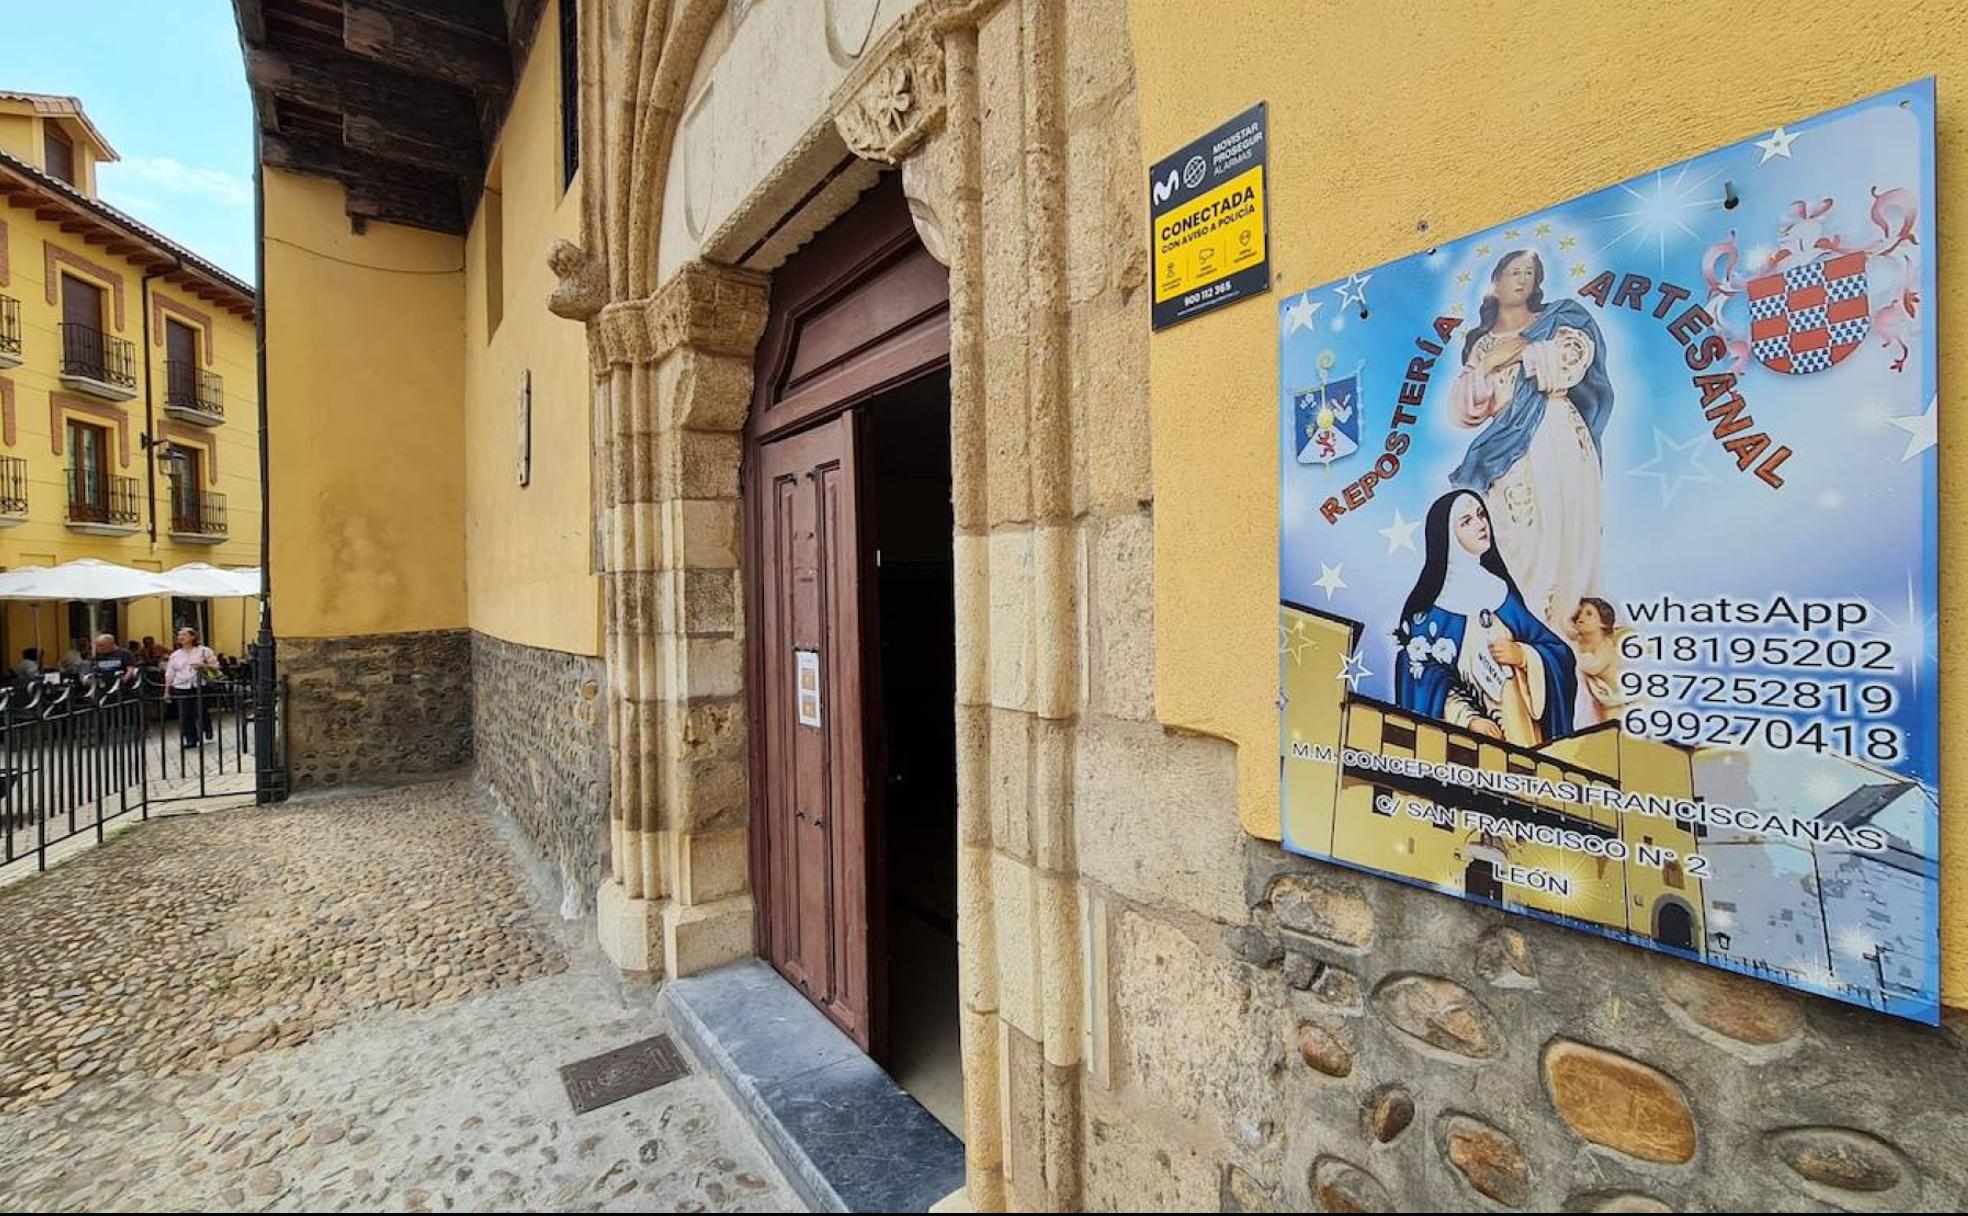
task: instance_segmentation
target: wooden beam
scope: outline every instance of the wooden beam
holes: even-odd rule
[[[393,7],[410,9],[427,21],[453,27],[463,33],[473,34],[489,40],[504,41],[507,32],[504,5],[496,0],[383,0]]]
[[[390,161],[465,178],[475,178],[482,170],[476,132],[470,132],[461,140],[454,135],[440,135],[403,124],[390,124],[371,115],[346,113],[343,120],[343,142],[347,147]]]
[[[237,22],[243,40],[246,44],[256,46],[264,43],[266,39],[266,25],[262,0],[234,0],[234,8]]]
[[[480,93],[506,94],[513,88],[513,69],[504,40],[473,33],[386,0],[344,0],[344,45],[349,51],[409,73],[466,87]]]
[[[290,136],[261,136],[261,161],[271,167],[339,180],[347,189],[349,213],[457,234],[464,232],[464,214],[460,203],[461,183],[457,177],[413,168],[321,140]]]
[[[364,180],[347,186],[347,210],[350,215],[381,221],[409,225],[454,235],[464,235],[466,218],[457,193],[438,193],[409,189],[376,180]]]
[[[245,55],[249,84],[281,98],[323,109],[368,115],[389,123],[414,118],[445,135],[475,131],[476,111],[470,95],[450,85],[428,81],[349,56],[317,56],[293,57],[269,50],[252,50]]]

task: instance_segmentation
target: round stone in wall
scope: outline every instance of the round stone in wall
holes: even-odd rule
[[[1680,1086],[1666,1074],[1636,1060],[1573,1040],[1553,1039],[1542,1056],[1546,1089],[1560,1117],[1584,1139],[1646,1162],[1681,1165],[1694,1157],[1697,1137],[1694,1117]]]
[[[1467,1060],[1488,1060],[1501,1052],[1503,1040],[1497,1020],[1469,989],[1446,978],[1406,973],[1388,978],[1374,992],[1373,1003],[1377,1012],[1396,1029],[1412,1039],[1447,1054]]]
[[[1522,1149],[1512,1137],[1492,1125],[1468,1115],[1448,1114],[1437,1123],[1437,1141],[1445,1157],[1475,1190],[1498,1203],[1513,1207],[1522,1206],[1529,1197],[1533,1179],[1529,1161]]]
[[[1272,889],[1271,904],[1278,923],[1283,927],[1346,950],[1359,951],[1372,945],[1374,938],[1374,914],[1371,906],[1352,884],[1310,874],[1290,874],[1279,878]]]
[[[1363,1102],[1362,1115],[1368,1134],[1378,1143],[1387,1144],[1399,1137],[1413,1121],[1416,1112],[1413,1098],[1404,1086],[1390,1085],[1376,1090]]]
[[[1394,1211],[1394,1205],[1387,1191],[1375,1177],[1359,1167],[1336,1157],[1322,1156],[1315,1161],[1310,1171],[1308,1181],[1313,1200],[1319,1211],[1342,1213],[1373,1213]]]
[[[1308,1066],[1318,1072],[1334,1078],[1342,1078],[1351,1074],[1354,1066],[1354,1053],[1339,1032],[1316,1022],[1307,1022],[1299,1027],[1298,1045],[1301,1057]]]
[[[1901,1208],[1914,1187],[1918,1179],[1897,1150],[1875,1136],[1853,1129],[1830,1126],[1803,1126],[1769,1132],[1764,1141],[1773,1156],[1808,1185],[1806,1189],[1823,1200],[1842,1207]]]
[[[1477,942],[1476,965],[1478,974],[1494,987],[1515,989],[1535,989],[1538,985],[1536,966],[1527,940],[1521,931],[1505,926],[1496,926],[1485,932]]]
[[[1752,1049],[1736,1053],[1764,1060],[1799,1039],[1804,1023],[1800,1000],[1770,985],[1709,967],[1682,965],[1673,968],[1663,989],[1669,1013],[1702,1037],[1726,1047]]]
[[[1565,1210],[1574,1212],[1651,1214],[1674,1212],[1673,1207],[1654,1196],[1632,1191],[1614,1191],[1610,1192],[1596,1192],[1573,1196],[1565,1202]]]

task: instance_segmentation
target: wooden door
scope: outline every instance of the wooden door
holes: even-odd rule
[[[100,331],[103,326],[103,289],[98,285],[67,275],[62,275],[63,319],[67,323],[84,326],[90,329]]]
[[[165,322],[166,386],[166,400],[168,404],[194,408],[198,406],[196,387],[197,361],[197,334],[191,327],[168,318]]]
[[[869,823],[863,619],[864,562],[856,445],[857,415],[846,413],[758,448],[754,516],[757,529],[760,682],[757,727],[765,775],[761,799],[765,906],[763,949],[769,961],[866,1050],[871,1044]]]

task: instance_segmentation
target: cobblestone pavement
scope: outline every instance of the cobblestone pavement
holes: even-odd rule
[[[586,949],[561,943],[533,908],[506,845],[458,781],[268,811],[243,810],[149,823],[34,880],[0,891],[0,1210],[507,1210],[785,1210],[795,1201],[711,1079],[697,1074],[582,1116],[572,1114],[557,1068],[668,1029],[645,987],[626,985]]]

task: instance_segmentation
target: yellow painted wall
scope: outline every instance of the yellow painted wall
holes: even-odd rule
[[[469,619],[472,629],[516,643],[588,655],[601,654],[599,581],[591,565],[591,384],[584,327],[548,313],[543,304],[557,282],[545,261],[555,238],[578,239],[582,188],[578,173],[570,188],[562,189],[558,21],[547,11],[495,154],[499,241],[492,249],[490,207],[480,206],[467,245],[464,423],[467,497],[465,515]],[[531,483],[518,486],[518,388],[523,371],[530,371],[532,406]],[[499,260],[502,304],[497,330],[488,334],[488,257]]]
[[[0,105],[0,150],[17,159],[38,166],[40,149],[38,123],[25,105],[9,108]]]
[[[209,318],[211,361],[201,365],[222,377],[225,423],[210,428],[172,422],[164,417],[165,371],[161,329],[153,328],[154,341],[145,347],[143,270],[22,208],[6,208],[0,215],[6,226],[8,281],[0,291],[19,302],[24,363],[0,372],[13,389],[14,439],[0,444],[0,454],[25,460],[29,509],[27,521],[0,530],[0,566],[48,565],[89,557],[142,569],[165,570],[190,561],[241,568],[259,564],[258,408],[254,324],[159,280],[150,281],[149,295]],[[122,403],[91,402],[100,409],[76,416],[110,430],[111,472],[136,479],[145,517],[135,534],[109,537],[74,532],[66,524],[66,470],[72,454],[53,450],[67,414],[55,415],[50,393],[70,393],[60,384],[60,303],[47,301],[45,249],[49,244],[110,271],[103,286],[121,285],[124,323],[117,327],[113,298],[105,291],[105,330],[138,346],[149,370],[153,422],[147,423],[141,363],[137,397]],[[225,495],[227,540],[217,545],[176,541],[170,534],[169,480],[160,462],[155,479],[156,540],[150,536],[151,502],[147,463],[162,455],[162,447],[147,453],[139,439],[153,423],[160,437],[205,449],[208,474],[200,489]],[[10,666],[24,646],[38,645],[59,652],[66,644],[66,619],[60,605],[13,604],[0,613],[0,637]],[[218,650],[239,653],[242,619],[250,625],[255,610],[237,599],[210,603],[211,640]],[[120,612],[120,634],[168,638],[170,605],[167,599],[133,601]],[[39,118],[0,118],[0,146],[10,151],[16,119],[39,145]],[[197,327],[202,361],[209,331]],[[56,268],[95,281],[96,277],[64,266]]]
[[[1269,101],[1273,272],[1279,290],[1319,284],[1929,74],[1939,77],[1941,242],[1954,235],[1949,197],[1968,196],[1968,135],[1957,85],[1968,65],[1959,12],[1948,6],[1903,8],[1873,30],[1856,29],[1843,11],[1763,1],[1670,6],[1524,3],[1309,5],[1289,0],[1253,0],[1207,19],[1208,62],[1197,62],[1198,17],[1193,7],[1135,0],[1130,7],[1146,161],[1161,156],[1259,100]],[[1152,451],[1156,474],[1156,690],[1162,722],[1223,737],[1239,744],[1239,812],[1248,831],[1275,839],[1278,829],[1276,601],[1276,299],[1235,305],[1155,336],[1151,344]],[[1968,811],[1951,802],[1943,809],[1944,993],[1952,1005],[1968,998]],[[1943,703],[1958,715],[1968,689],[1968,638],[1950,627],[1968,587],[1962,529],[1951,531],[1942,558]],[[1941,350],[1968,343],[1968,262],[1942,258],[1936,311]],[[1968,512],[1968,448],[1943,444],[1942,517]],[[1968,755],[1944,753],[1944,789],[1968,782]],[[1779,28],[1781,52],[1758,55],[1731,49]],[[1944,410],[1968,405],[1960,380],[1943,375]]]
[[[342,188],[330,182],[266,170],[265,269],[272,524],[272,564],[277,630],[282,637],[325,637],[463,627],[467,623],[464,558],[463,359],[463,240],[382,222],[352,233]]]

